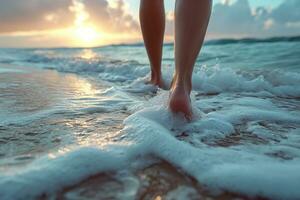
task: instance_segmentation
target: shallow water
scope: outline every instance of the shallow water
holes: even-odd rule
[[[208,43],[203,49],[195,67],[192,98],[194,109],[194,120],[188,123],[181,116],[170,113],[167,107],[168,92],[145,84],[149,76],[149,67],[144,47],[140,45],[124,45],[87,49],[0,49],[0,163],[0,199],[22,199],[51,198],[74,199],[78,198],[149,199],[159,197],[164,199],[205,198],[228,199],[232,198],[263,197],[273,199],[298,199],[300,183],[300,116],[300,42],[283,40],[274,42],[223,42]],[[164,45],[163,75],[166,82],[170,83],[174,62],[172,45]]]

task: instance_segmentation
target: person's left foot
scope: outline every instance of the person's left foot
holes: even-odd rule
[[[170,90],[169,104],[169,108],[170,108],[172,112],[177,113],[183,113],[188,120],[191,120],[192,118],[192,109],[190,97],[190,89],[187,88],[182,85],[174,83]]]

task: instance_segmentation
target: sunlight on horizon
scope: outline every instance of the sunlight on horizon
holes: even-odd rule
[[[79,43],[85,46],[90,46],[96,43],[99,43],[100,35],[101,35],[90,21],[90,16],[88,12],[86,12],[85,7],[83,3],[79,1],[73,0],[73,6],[69,9],[75,13],[74,30],[75,39],[80,41],[79,42]]]
[[[100,43],[101,40],[101,33],[97,31],[94,27],[90,26],[81,26],[83,27],[78,27],[74,29],[74,31],[76,39],[80,41],[80,43],[84,44],[88,46],[92,45],[96,43]],[[102,37],[103,40],[105,38],[103,37]]]
[[[0,17],[1,26],[0,35],[0,47],[24,48],[37,47],[43,48],[60,47],[97,47],[106,45],[127,44],[143,42],[143,40],[139,24],[139,2],[132,0],[111,0],[95,1],[73,0],[63,3],[58,3],[61,1],[54,1],[48,4],[44,4],[41,0],[30,2],[17,3],[12,0],[11,4],[12,8],[3,6],[3,10],[8,9],[8,12],[0,12],[2,17]],[[227,38],[233,38],[237,39],[246,37],[261,38],[299,35],[300,20],[292,13],[296,13],[298,1],[270,0],[215,0],[213,6],[213,10],[210,22],[207,31],[206,40]],[[165,37],[165,42],[174,42],[174,7],[175,1],[165,1],[166,18]],[[41,11],[36,13],[34,9],[40,5]],[[236,22],[237,16],[244,16],[239,18],[240,22]],[[291,10],[290,14],[287,13]]]
[[[83,59],[89,60],[95,58],[97,55],[99,58],[99,52],[98,55],[93,51],[90,49],[85,49],[81,51],[78,56]]]
[[[71,40],[71,45],[73,45],[83,47],[90,47],[102,45],[111,44],[121,39],[126,38],[136,37],[135,35],[129,34],[112,33],[103,31],[98,28],[100,27],[96,27],[90,16],[88,12],[86,11],[85,6],[82,2],[75,0],[73,0],[73,6],[69,8],[75,13],[75,18],[74,22],[73,27],[69,28],[64,34],[66,38],[70,38],[69,36],[71,33],[72,42]]]

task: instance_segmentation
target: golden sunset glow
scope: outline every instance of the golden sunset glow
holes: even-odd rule
[[[14,47],[26,46],[43,47],[92,47],[113,44],[128,42],[135,42],[141,39],[140,33],[136,30],[137,24],[136,20],[128,13],[128,4],[122,1],[114,1],[116,0],[107,1],[107,4],[96,3],[92,1],[71,0],[69,6],[67,3],[63,9],[60,4],[57,4],[58,7],[58,11],[46,12],[45,13],[38,22],[38,26],[31,25],[35,28],[16,26],[21,28],[2,34],[0,30],[0,38],[5,38],[0,41],[0,45]],[[15,38],[23,38],[17,43],[15,42]],[[5,28],[10,29],[10,25]],[[99,12],[94,11],[99,10]]]
[[[143,42],[139,24],[139,7],[140,1],[134,0],[42,0],[27,1],[6,0],[0,8],[0,47],[94,47],[112,44],[129,43]],[[205,39],[256,37],[290,36],[299,35],[300,18],[293,13],[298,13],[300,1],[294,0],[289,1],[283,0],[267,0],[263,1],[253,0],[213,0],[213,10],[206,37]],[[165,1],[166,20],[165,35],[165,42],[174,42],[174,8],[175,0]],[[238,16],[244,16],[239,18],[238,26],[235,22]]]
[[[98,55],[90,49],[85,49],[83,50],[82,51],[78,56],[81,58],[89,60],[94,58]]]
[[[74,28],[72,29],[74,33],[71,35],[74,35],[76,41],[84,46],[91,46],[95,44],[95,43],[99,43],[100,35],[100,34],[95,27],[91,24],[90,17],[89,13],[86,12],[84,4],[81,2],[73,0],[73,5],[70,9],[74,12],[76,17],[74,23]]]
[[[100,33],[97,32],[96,29],[90,26],[81,26],[83,27],[79,27],[74,30],[75,34],[74,34],[77,39],[84,43],[89,44],[94,43],[99,39]]]

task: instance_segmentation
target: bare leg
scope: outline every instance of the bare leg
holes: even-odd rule
[[[141,28],[145,45],[150,62],[151,68],[151,83],[160,87],[164,86],[163,85],[161,74],[161,69],[162,51],[163,41],[165,26],[165,21],[164,0],[141,0],[140,9],[140,18]]]
[[[192,115],[192,112],[190,98],[190,94],[192,87],[192,74],[194,65],[198,54],[201,48],[206,32],[211,10],[211,0],[176,0],[175,17],[175,72],[171,88],[169,107],[174,112],[180,112],[184,113],[187,118],[190,119]]]

